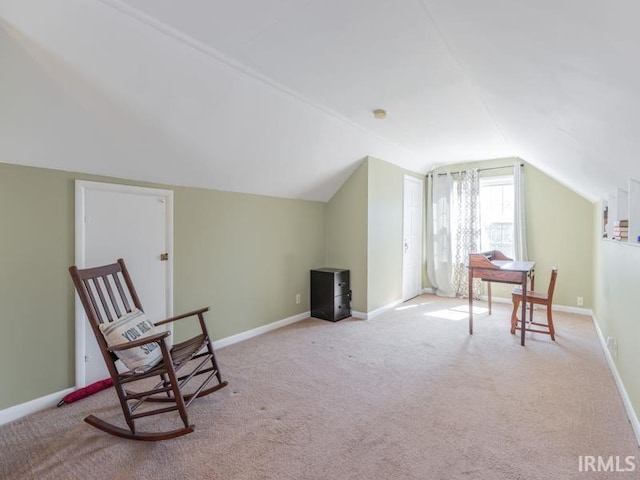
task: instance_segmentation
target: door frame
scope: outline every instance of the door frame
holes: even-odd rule
[[[419,274],[418,283],[419,287],[416,295],[410,294],[406,297],[405,293],[406,289],[405,282],[405,260],[404,247],[406,235],[405,228],[405,224],[406,206],[405,202],[406,198],[406,188],[407,180],[419,186],[421,198],[420,205],[420,245],[419,247],[421,252],[420,259],[421,264],[424,258],[424,181],[417,177],[405,174],[403,178],[403,211],[402,234],[402,249],[403,253],[402,258],[402,302],[406,301],[422,293],[422,278],[423,274],[422,269],[417,270]]]
[[[85,263],[86,257],[86,229],[85,225],[86,209],[86,195],[89,190],[96,190],[116,192],[139,195],[161,197],[165,200],[166,242],[166,249],[169,256],[166,283],[166,312],[167,318],[173,315],[173,191],[169,190],[121,184],[116,184],[79,180],[75,180],[75,265],[80,269],[88,267]],[[87,324],[85,312],[79,297],[74,292],[75,308],[75,367],[76,371],[75,378],[76,387],[86,387],[85,377],[86,373],[85,364],[85,358],[86,348],[85,339]]]

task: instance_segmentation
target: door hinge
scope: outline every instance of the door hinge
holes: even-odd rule
[[[169,254],[167,253],[162,253],[160,256],[160,260],[163,261],[167,261],[169,258]]]

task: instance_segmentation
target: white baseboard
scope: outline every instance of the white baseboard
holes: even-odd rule
[[[76,389],[74,388],[70,388],[57,392],[11,407],[0,411],[0,426],[19,419],[30,414],[49,408],[56,406],[63,397]]]
[[[636,438],[637,443],[640,445],[640,422],[637,414],[634,409],[625,387],[609,350],[607,347],[606,340],[603,335],[598,323],[596,317],[592,315],[592,319],[603,351],[608,364],[621,397],[627,414]]]
[[[372,311],[367,313],[352,311],[352,316],[358,318],[369,320],[399,305],[404,302],[402,300],[398,300]]]
[[[310,317],[310,312],[308,311],[290,317],[259,327],[224,338],[213,342],[214,349],[217,349],[252,338],[265,333],[305,319]]]
[[[569,306],[553,304],[551,309],[554,311],[580,314],[590,316],[594,315],[591,309]],[[492,300],[495,303],[505,303],[512,304],[511,298],[498,297],[494,296],[493,295]],[[484,301],[488,301],[488,297],[486,295],[482,295],[481,298]]]
[[[32,400],[28,402],[5,409],[0,411],[0,426],[11,422],[28,415],[57,405],[61,398],[75,390],[73,387],[62,391],[53,393],[43,397]],[[262,326],[257,328],[212,342],[214,347],[216,349],[239,342],[296,322],[308,318],[310,313],[308,311],[297,315]]]
[[[552,305],[552,310],[562,312],[579,314],[589,316],[593,316],[593,311],[590,309],[579,307],[568,306],[560,305]]]

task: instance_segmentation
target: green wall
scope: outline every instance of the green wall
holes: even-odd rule
[[[327,232],[328,266],[350,268],[353,296],[352,310],[367,314],[402,299],[402,269],[403,201],[404,175],[408,174],[423,179],[422,175],[410,172],[388,162],[368,156],[329,202],[327,212]]]
[[[593,308],[593,260],[594,250],[593,231],[594,227],[593,210],[593,203],[564,186],[536,168],[525,164],[525,186],[527,230],[529,257],[536,262],[536,290],[545,290],[548,286],[551,268],[555,265],[558,269],[558,276],[554,298],[554,304],[577,307],[577,297],[582,297],[584,301],[583,308]]]
[[[638,319],[638,305],[635,300],[638,293],[638,272],[640,272],[640,246],[601,238],[602,209],[603,205],[600,201],[593,207],[593,218],[594,228],[592,234],[594,245],[594,301],[593,310],[595,319],[605,339],[612,337],[617,343],[617,355],[611,355],[626,390],[636,415],[640,416],[640,377],[637,372],[640,364],[640,350],[637,343],[640,338],[640,323]]]
[[[215,338],[222,338],[304,312],[309,310],[309,270],[325,263],[325,203],[294,200],[200,189],[175,188],[175,248],[174,275],[176,312],[188,310],[204,304],[213,306],[212,323]],[[297,293],[301,294],[301,304],[295,303]]]
[[[368,161],[368,251],[368,297],[367,312],[371,312],[402,299],[403,277],[403,259],[402,246],[403,240],[404,178],[405,174],[414,176],[424,181],[424,176],[410,172],[390,163],[369,156]]]
[[[64,173],[60,172],[0,164],[0,325],[2,332],[0,336],[0,408],[6,408],[75,385],[74,302],[68,270],[74,259],[74,182]]]
[[[368,161],[369,171],[368,186],[368,271],[368,297],[367,312],[373,311],[401,299],[402,291],[403,258],[402,251],[403,229],[403,174],[401,169],[396,166],[378,159],[369,157]]]
[[[0,327],[0,409],[16,405],[75,385],[74,296],[67,268],[74,263],[74,179],[81,179],[174,189],[174,310],[178,312],[204,305],[213,307],[208,319],[213,337],[219,339],[304,312],[309,309],[309,270],[325,263],[325,203],[275,198],[191,188],[171,187],[37,168],[0,164],[0,250]],[[301,304],[294,303],[296,293],[301,293]],[[177,338],[187,333],[176,327]]]
[[[352,294],[352,309],[358,312],[367,313],[367,279],[368,275],[367,258],[368,233],[367,229],[368,175],[368,159],[364,159],[359,166],[327,204],[327,266],[332,267],[349,269]]]

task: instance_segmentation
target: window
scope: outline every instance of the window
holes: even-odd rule
[[[481,238],[480,244],[482,251],[493,250],[499,250],[510,258],[514,258],[514,193],[513,176],[486,177],[480,179],[480,216]]]

